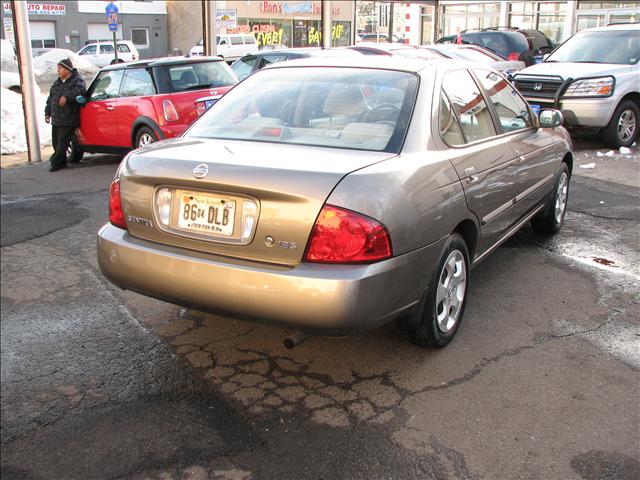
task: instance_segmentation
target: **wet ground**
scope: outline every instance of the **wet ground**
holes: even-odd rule
[[[554,238],[541,237],[526,227],[472,272],[470,299],[461,332],[446,350],[428,351],[407,344],[392,325],[363,335],[343,339],[315,337],[289,351],[281,343],[292,332],[179,308],[114,288],[100,275],[95,258],[95,233],[106,219],[106,188],[119,162],[115,157],[94,157],[74,168],[49,175],[44,164],[2,170],[1,466],[3,479],[430,479],[635,479],[640,477],[640,229],[640,174],[637,151],[611,156],[588,139],[580,141],[565,228]],[[595,168],[578,167],[593,162]]]

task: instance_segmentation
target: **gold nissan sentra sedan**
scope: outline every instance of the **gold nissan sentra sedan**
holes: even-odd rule
[[[530,219],[537,230],[555,234],[563,224],[574,154],[559,111],[548,110],[537,118],[516,90],[495,70],[476,64],[439,60],[345,57],[284,62],[253,74],[230,91],[180,137],[133,151],[123,160],[110,189],[110,221],[98,233],[98,261],[105,276],[119,287],[184,306],[292,327],[304,332],[338,335],[375,328],[395,319],[408,339],[421,346],[443,347],[453,339],[460,325],[468,293],[471,269]]]

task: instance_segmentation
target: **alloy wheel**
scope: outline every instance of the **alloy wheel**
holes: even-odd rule
[[[453,250],[447,258],[439,277],[436,295],[436,317],[437,325],[440,331],[445,334],[451,331],[456,325],[459,319],[466,293],[467,276],[465,260],[461,251],[457,250]]]
[[[143,133],[140,137],[138,145],[140,147],[142,147],[155,142],[154,138],[149,134],[145,133]]]
[[[617,130],[618,136],[622,142],[626,142],[632,139],[634,135],[636,129],[636,125],[637,121],[636,116],[633,110],[629,109],[624,111],[620,116],[618,121]]]
[[[555,221],[558,225],[561,223],[565,209],[566,209],[568,193],[568,178],[567,173],[563,171],[560,177],[556,193],[555,204]]]

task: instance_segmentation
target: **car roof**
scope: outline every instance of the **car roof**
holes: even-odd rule
[[[311,57],[268,65],[265,69],[305,67],[332,67],[380,69],[403,71],[412,73],[416,73],[428,68],[434,70],[441,66],[452,67],[456,66],[464,68],[477,67],[477,63],[465,61],[461,61],[449,59],[429,59],[388,56],[362,56]]]
[[[149,59],[132,62],[110,65],[102,68],[101,70],[105,71],[138,68],[156,67],[167,66],[193,64],[207,62],[223,62],[224,60],[219,57],[210,57],[206,56],[188,57],[177,56],[175,57],[170,57]]]
[[[627,23],[611,24],[606,26],[598,27],[582,30],[578,33],[594,31],[636,31],[640,30],[640,22],[635,22],[633,23]]]
[[[390,51],[402,49],[411,49],[416,48],[416,46],[408,44],[399,43],[383,42],[378,43],[374,42],[361,42],[346,48],[361,47],[386,51]]]

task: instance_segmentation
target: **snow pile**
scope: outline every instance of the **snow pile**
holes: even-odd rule
[[[2,87],[0,100],[1,112],[0,120],[2,125],[1,132],[1,154],[9,154],[27,151],[27,146],[21,95]],[[44,111],[46,103],[46,96],[38,95],[37,100],[37,109],[40,140],[41,146],[47,145],[51,145],[51,126],[44,121]]]
[[[99,69],[87,60],[67,49],[53,49],[33,59],[33,67],[37,83],[41,85],[44,84],[50,85],[58,78],[57,69],[57,65],[59,61],[66,58],[70,58],[74,66],[82,77],[87,82],[92,79]]]
[[[18,72],[18,66],[17,61],[12,58],[8,58],[3,57],[1,60],[0,70],[7,72]]]

